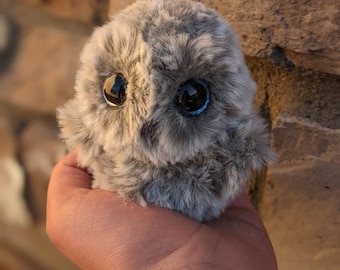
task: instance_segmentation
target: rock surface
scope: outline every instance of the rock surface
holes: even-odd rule
[[[297,68],[287,72],[284,66],[276,65],[268,61],[250,57],[245,58],[255,80],[258,84],[257,103],[264,111],[267,118],[271,120],[272,137],[275,148],[280,158],[278,162],[269,166],[267,177],[270,182],[262,186],[261,183],[256,185],[260,204],[260,210],[273,243],[281,270],[300,269],[337,269],[338,261],[338,237],[332,237],[339,225],[339,184],[340,168],[339,164],[340,146],[339,130],[340,124],[340,78],[334,75],[324,74]]]
[[[109,9],[109,15],[111,16],[128,6],[135,2],[136,2],[136,0],[132,0],[118,1],[111,0],[110,2]]]
[[[11,19],[3,10],[1,7],[1,2],[0,4],[0,73],[7,69],[9,64],[10,64],[14,54],[15,54],[16,44],[16,36],[14,32],[15,32],[16,28]]]
[[[79,55],[87,37],[80,34],[66,32],[54,27],[37,26],[21,41],[20,48],[12,67],[11,72],[0,78],[1,91],[0,92],[0,101],[5,101],[23,110],[37,113],[54,115],[56,107],[62,104],[73,95],[73,91],[75,76],[79,61]]]
[[[66,151],[65,145],[58,139],[59,131],[55,125],[48,124],[40,122],[33,122],[26,127],[23,131],[20,138],[20,157],[25,168],[26,169],[31,207],[37,220],[44,222],[46,215],[46,197],[49,179],[53,168],[57,161],[63,157]]]
[[[273,141],[280,157],[280,162],[269,167],[268,176],[270,180],[266,187],[261,207],[266,227],[271,237],[278,260],[279,269],[299,269],[303,270],[324,269],[335,269],[340,263],[340,257],[336,255],[340,253],[340,236],[339,232],[340,220],[340,204],[339,200],[340,194],[340,129],[335,130],[323,127],[318,124],[307,119],[284,114],[279,116],[273,126]]]
[[[253,1],[243,0],[195,0],[205,4],[215,9],[226,18],[240,37],[240,41],[245,55],[266,58],[270,58],[276,62],[280,62],[287,65],[291,62],[295,65],[309,69],[317,70],[322,72],[340,75],[340,2],[337,0],[325,0],[321,6],[320,1],[316,0],[297,1],[293,0],[281,0],[267,1],[257,0]],[[111,0],[110,5],[110,15],[136,1],[132,0],[122,2]]]
[[[44,226],[40,225],[38,226],[34,226],[29,229],[20,229],[9,227],[1,227],[0,234],[0,269],[5,270],[73,270],[78,269],[67,259],[51,244],[46,235]]]
[[[44,9],[48,13],[57,17],[73,21],[79,21],[90,25],[103,23],[107,17],[107,11],[108,1],[82,0],[50,0],[46,1],[42,0],[20,0],[23,2],[30,5],[34,5]]]
[[[0,117],[0,140],[1,144],[0,149],[0,223],[20,227],[26,227],[31,225],[32,219],[24,198],[24,188],[25,182],[23,169],[18,162],[16,158],[16,145],[11,128],[6,118]]]
[[[321,5],[319,0],[308,0],[304,1],[286,0],[277,0],[269,1],[256,0],[252,1],[244,0],[200,0],[204,3],[220,12],[230,23],[240,37],[240,41],[245,54],[250,56],[265,57],[271,58],[275,61],[285,63],[287,59],[296,65],[306,68],[334,74],[340,75],[340,2],[337,0],[329,0],[323,1]]]
[[[2,14],[0,14],[0,55],[6,51],[9,45],[10,41],[10,34],[11,36],[10,30],[10,26],[7,18]]]
[[[270,110],[269,116],[273,122],[279,114],[284,112],[309,119],[331,129],[340,129],[340,77],[328,74],[318,73],[313,71],[297,68],[291,71],[287,72],[284,66],[275,64],[264,60],[253,57],[246,57],[247,63],[252,73],[254,79],[257,83],[258,89],[256,100],[258,106],[264,103]]]

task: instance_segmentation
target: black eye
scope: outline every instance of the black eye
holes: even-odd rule
[[[125,91],[126,91],[127,84],[124,78],[121,74],[116,74],[118,75],[114,75],[107,78],[106,79],[103,86],[103,94],[106,101],[109,105],[114,106],[120,106],[124,103],[126,99],[126,95]]]
[[[207,107],[209,103],[210,99],[210,95],[208,85],[204,82],[198,79],[190,79],[185,82],[179,87],[179,91],[177,97],[176,95],[175,103],[179,110],[182,115],[187,116],[193,116],[201,114]]]

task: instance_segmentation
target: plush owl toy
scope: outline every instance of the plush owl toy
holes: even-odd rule
[[[264,122],[253,109],[253,96],[257,88],[247,69],[235,35],[231,28],[219,14],[200,3],[184,0],[152,0],[137,2],[115,16],[110,22],[96,29],[81,54],[81,65],[76,78],[75,97],[58,110],[58,119],[64,140],[70,150],[77,149],[79,165],[88,168],[93,176],[93,187],[117,192],[123,197],[144,205],[153,204],[175,210],[199,221],[206,221],[219,216],[225,208],[242,190],[252,169],[259,169],[273,157]]]

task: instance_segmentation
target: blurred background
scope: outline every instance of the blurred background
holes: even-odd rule
[[[255,104],[268,121],[272,132],[272,143],[280,157],[278,162],[269,166],[268,170],[255,175],[249,184],[249,192],[253,202],[262,216],[273,243],[281,270],[339,269],[340,261],[340,2],[336,0],[308,0],[303,1],[287,0],[201,0],[207,5],[219,11],[230,23],[237,33],[249,67],[259,86]],[[73,96],[74,77],[78,66],[79,52],[95,26],[103,24],[112,15],[135,0],[0,0],[0,270],[78,269],[51,245],[45,234],[45,214],[46,192],[50,174],[55,162],[65,154],[65,146],[58,139],[58,130],[55,119],[55,109]]]

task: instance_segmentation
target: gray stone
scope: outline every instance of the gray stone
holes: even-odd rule
[[[58,138],[58,134],[59,132],[55,125],[39,122],[33,122],[26,127],[23,131],[20,138],[20,156],[26,170],[28,183],[29,197],[36,218],[40,221],[44,221],[46,214],[46,197],[49,179],[53,168],[56,162],[64,155],[66,150],[64,145]]]
[[[4,72],[7,69],[11,62],[15,53],[17,43],[16,36],[17,28],[15,24],[13,22],[11,17],[7,14],[6,9],[1,8],[1,2],[0,4],[0,73]]]
[[[273,141],[280,158],[279,162],[270,166],[268,172],[269,181],[264,192],[261,209],[266,227],[270,235],[278,259],[279,269],[285,270],[296,269],[303,270],[324,269],[337,270],[340,263],[340,236],[339,232],[340,220],[340,206],[339,202],[340,192],[340,130],[325,128],[316,123],[304,118],[285,115],[279,115],[273,126]]]
[[[31,225],[32,219],[23,196],[24,196],[23,191],[25,183],[23,170],[16,158],[16,142],[13,134],[11,131],[11,127],[6,118],[0,117],[0,140],[1,144],[0,151],[0,224],[5,224],[20,227],[26,227]]]
[[[9,23],[6,17],[2,14],[0,14],[0,54],[6,50],[9,44],[10,40],[10,28]]]

